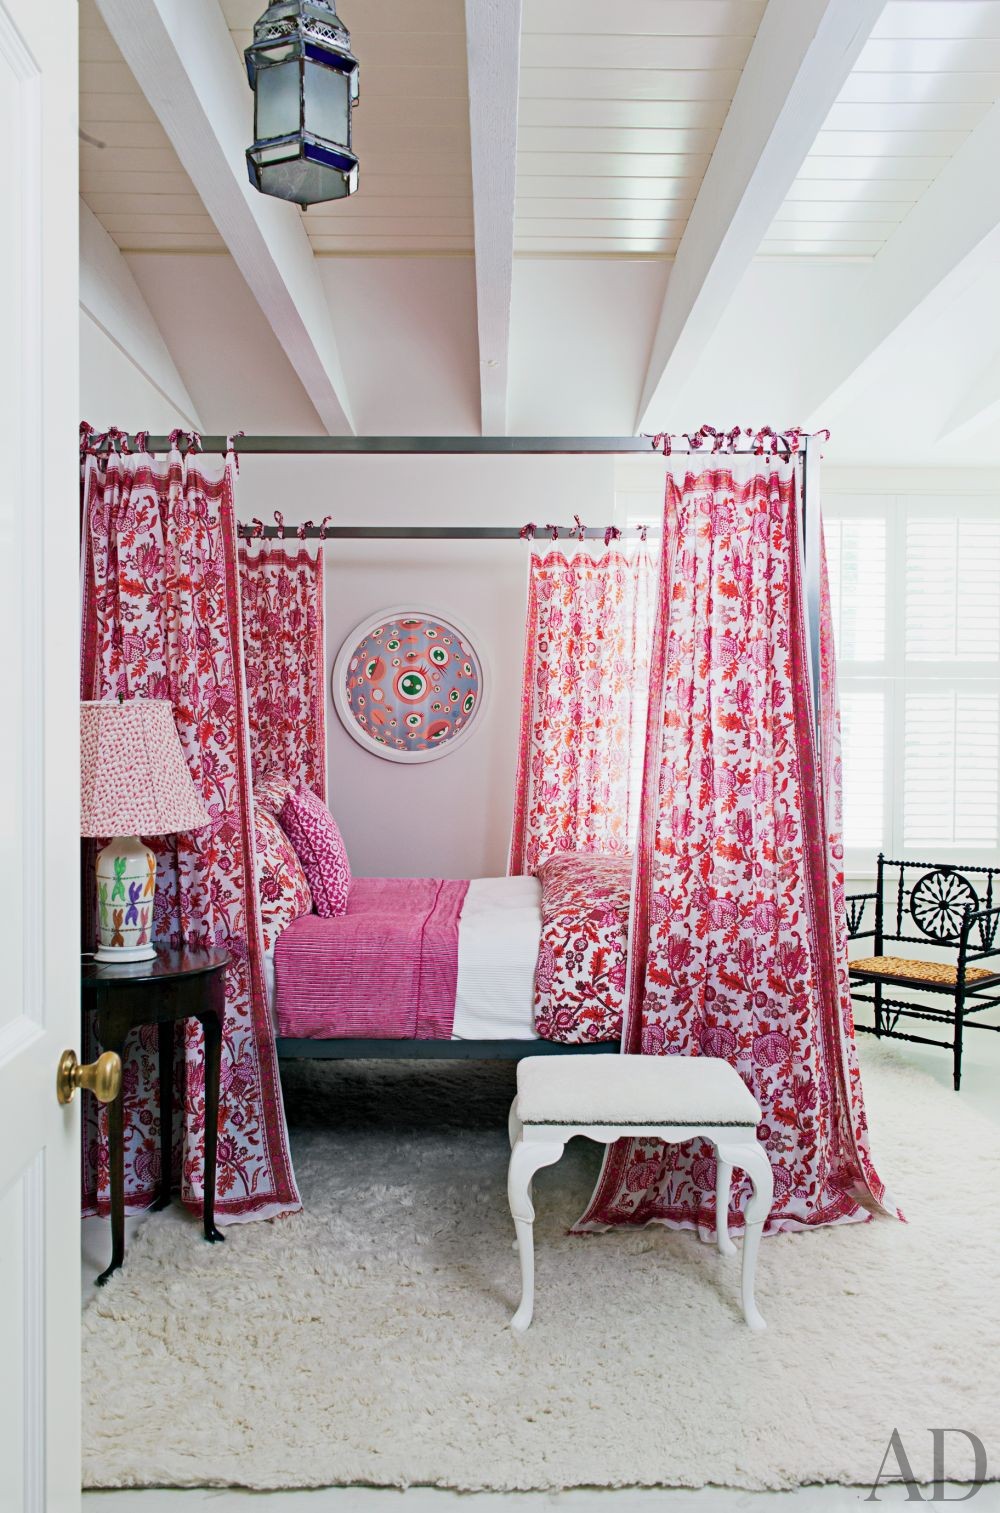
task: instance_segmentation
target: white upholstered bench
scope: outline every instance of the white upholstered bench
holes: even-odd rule
[[[596,1056],[567,1054],[523,1058],[517,1068],[518,1093],[511,1107],[509,1126],[511,1150],[508,1178],[508,1195],[520,1261],[523,1296],[510,1324],[517,1331],[527,1330],[533,1315],[534,1277],[532,1178],[537,1169],[560,1160],[567,1140],[578,1134],[606,1145],[622,1137],[655,1137],[674,1144],[701,1137],[715,1145],[717,1164],[716,1199],[716,1241],[722,1255],[736,1254],[727,1229],[731,1171],[736,1165],[750,1176],[753,1191],[747,1205],[742,1252],[742,1308],[748,1326],[759,1331],[766,1326],[754,1302],[754,1275],[761,1234],[773,1200],[773,1178],[767,1155],[754,1136],[762,1110],[737,1072],[725,1061],[709,1057],[653,1056]]]

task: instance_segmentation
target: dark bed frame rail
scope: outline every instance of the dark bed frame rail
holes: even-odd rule
[[[362,1039],[321,1039],[278,1037],[276,1042],[279,1059],[431,1059],[518,1060],[525,1056],[573,1053],[597,1054],[619,1053],[621,1043],[614,1041],[574,1045],[541,1040],[512,1039],[500,1040]]]

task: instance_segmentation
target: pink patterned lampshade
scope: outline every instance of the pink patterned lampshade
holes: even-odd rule
[[[178,736],[170,700],[136,699],[129,701],[82,701],[81,706],[81,835],[90,836],[161,835],[192,830],[206,825],[210,819],[193,783]]]

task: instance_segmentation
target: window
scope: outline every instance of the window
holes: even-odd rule
[[[840,684],[843,741],[846,871],[872,873],[877,852],[918,860],[993,860],[1000,845],[1000,503],[980,496],[883,496],[828,494],[824,497],[825,533]]]

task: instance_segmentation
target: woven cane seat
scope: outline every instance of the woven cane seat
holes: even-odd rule
[[[891,956],[874,956],[849,961],[849,971],[875,978],[897,979],[937,988],[956,988],[958,979],[957,966],[949,963],[927,960],[908,959]],[[997,979],[998,973],[984,968],[966,967],[965,980],[967,984]]]

